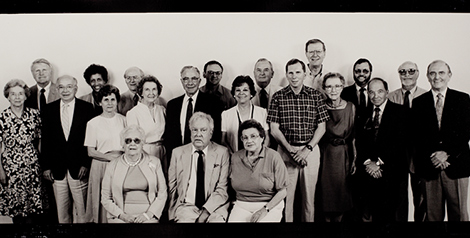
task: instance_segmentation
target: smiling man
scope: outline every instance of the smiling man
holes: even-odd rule
[[[442,60],[436,60],[429,64],[427,71],[427,77],[432,89],[413,100],[412,114],[414,122],[413,127],[415,154],[414,161],[416,174],[425,180],[426,216],[428,221],[443,221],[445,216],[445,204],[447,208],[447,221],[468,221],[467,202],[467,195],[470,172],[470,150],[469,146],[470,134],[470,98],[468,94],[448,88],[448,84],[452,76],[450,66]]]
[[[229,170],[229,152],[226,148],[210,141],[214,128],[214,122],[210,115],[200,112],[195,112],[189,120],[189,125],[191,132],[191,143],[179,147],[173,150],[169,172],[169,192],[170,196],[169,219],[178,222],[195,222],[199,223],[214,222],[225,222],[228,217],[228,195],[227,191]]]
[[[204,69],[203,74],[204,78],[206,78],[206,84],[201,87],[200,91],[209,94],[214,95],[224,106],[224,111],[236,105],[236,101],[231,94],[230,90],[220,84],[223,74],[223,67],[221,63],[215,60],[211,60],[204,65]]]
[[[274,94],[269,108],[267,120],[270,125],[271,133],[278,143],[278,151],[283,159],[289,173],[289,184],[287,188],[287,192],[285,212],[285,222],[294,222],[294,201],[295,191],[298,182],[302,195],[301,199],[302,204],[301,217],[302,222],[314,222],[314,202],[316,185],[318,176],[320,153],[317,145],[326,130],[325,122],[329,120],[329,116],[321,93],[313,88],[304,85],[304,80],[306,76],[306,67],[304,63],[297,59],[292,59],[286,63],[286,77],[289,82],[288,86],[278,91]]]
[[[305,45],[305,54],[308,61],[308,67],[310,72],[307,74],[307,78],[304,83],[306,85],[312,87],[318,91],[323,92],[322,85],[322,77],[329,72],[324,68],[323,62],[326,56],[326,47],[323,41],[319,39],[312,39],[307,41]]]
[[[171,153],[174,148],[189,143],[191,140],[189,126],[189,119],[191,115],[198,111],[204,112],[210,115],[214,121],[214,131],[211,139],[219,144],[221,140],[221,114],[223,110],[223,105],[215,96],[201,92],[199,89],[200,81],[201,83],[200,73],[197,67],[191,66],[184,66],[180,72],[181,78],[180,78],[185,94],[170,100],[167,105],[165,130],[163,138],[165,138],[164,143],[168,157],[171,158]]]
[[[52,81],[53,69],[51,65],[48,60],[40,58],[34,61],[31,66],[31,72],[37,84],[30,88],[30,95],[25,102],[25,106],[36,109],[43,110],[46,104],[54,101],[59,99],[59,94],[56,86]]]

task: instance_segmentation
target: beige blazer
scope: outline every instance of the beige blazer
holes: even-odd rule
[[[227,189],[230,161],[229,163],[230,156],[227,148],[212,142],[208,146],[208,151],[205,157],[205,191],[207,199],[203,207],[207,209],[211,214],[215,212],[220,215],[226,220],[228,216],[227,205],[228,197]],[[187,144],[174,149],[172,155],[169,170],[169,192],[170,196],[169,215],[169,219],[171,220],[175,219],[175,215],[177,208],[185,204],[186,192],[188,187],[191,167],[192,144]]]
[[[125,163],[122,154],[122,156],[110,162],[107,166],[102,183],[101,202],[108,212],[108,219],[116,217],[125,212],[121,209],[124,207],[123,194],[122,190],[125,177],[126,177],[129,166]],[[150,205],[147,211],[153,213],[155,217],[160,218],[167,199],[167,188],[160,162],[158,158],[144,153],[143,159],[138,166],[146,178],[149,184],[148,197]]]

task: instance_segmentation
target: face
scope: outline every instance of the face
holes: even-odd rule
[[[326,55],[326,53],[323,49],[323,45],[322,44],[318,42],[319,43],[310,44],[308,45],[306,53],[305,53],[310,65],[320,66],[322,63]]]
[[[249,87],[247,83],[243,83],[241,86],[235,87],[234,96],[238,103],[245,103],[251,99],[251,95]]]
[[[273,76],[273,72],[274,73],[269,62],[267,61],[260,61],[255,65],[254,74],[254,75],[257,85],[263,88],[267,86],[270,82]]]
[[[43,63],[36,63],[38,64],[34,64],[32,68],[32,72],[33,76],[37,83],[41,85],[42,84],[46,85],[51,81],[52,75],[52,70],[47,64]]]
[[[339,99],[344,86],[340,79],[341,78],[335,77],[330,77],[332,78],[328,78],[326,82],[325,80],[325,91],[328,98],[332,100],[337,100]]]
[[[371,77],[371,70],[368,63],[366,62],[362,62],[364,63],[358,64],[354,67],[354,71],[353,73],[354,77],[354,81],[360,86],[367,84]]]
[[[201,118],[193,122],[193,124],[191,130],[191,137],[192,143],[196,149],[201,150],[203,150],[209,143],[212,136],[212,131],[210,130],[209,121],[203,118]]]
[[[419,72],[415,64],[410,62],[406,62],[399,67],[398,71],[402,86],[406,88],[410,88],[410,89],[416,86],[417,80],[419,76]]]
[[[252,152],[254,152],[260,150],[262,146],[263,140],[265,138],[260,137],[260,135],[257,129],[255,128],[249,128],[244,130],[243,129],[241,137],[245,150]]]
[[[187,69],[182,73],[181,78],[181,80],[183,87],[185,91],[188,96],[191,96],[195,94],[199,88],[199,85],[201,81],[200,76],[196,70],[194,69]]]
[[[62,77],[58,79],[57,85],[60,98],[64,101],[63,102],[67,103],[73,100],[76,94],[77,90],[77,85],[75,81],[72,77],[65,76],[67,77]]]
[[[135,130],[132,130],[127,132],[127,133],[124,137],[124,144],[125,154],[128,155],[137,155],[142,153],[142,150],[144,142],[139,132]]]
[[[18,86],[17,86],[10,88],[9,91],[8,101],[10,102],[11,106],[18,107],[22,107],[26,98],[25,91],[22,87]]]
[[[143,84],[142,93],[143,101],[147,103],[153,103],[157,100],[159,95],[158,93],[157,84],[154,82],[146,82]]]
[[[116,95],[113,93],[109,95],[102,98],[101,102],[99,103],[102,108],[104,112],[111,113],[115,113],[117,109],[117,102]]]
[[[427,76],[433,90],[442,90],[448,87],[447,86],[447,85],[450,80],[452,75],[449,71],[448,67],[446,66],[444,62],[437,62],[430,66],[428,72]]]
[[[90,85],[92,89],[96,92],[100,92],[98,91],[105,85],[105,81],[102,77],[101,74],[93,74],[90,78]]]
[[[204,74],[204,76],[208,82],[209,82],[214,85],[218,85],[219,84],[221,79],[222,79],[222,69],[219,65],[215,64],[212,64],[207,66],[206,71]]]
[[[303,82],[306,75],[306,74],[303,69],[301,64],[299,63],[295,63],[297,64],[289,65],[286,74],[286,78],[288,79],[289,83],[290,86],[295,89],[299,89],[303,86]]]
[[[383,104],[387,98],[388,92],[389,91],[385,90],[383,83],[380,81],[373,81],[373,82],[369,84],[368,93],[369,97],[371,101],[375,106],[379,106]]]
[[[125,79],[126,83],[130,91],[134,92],[137,90],[137,86],[141,79],[141,76],[140,71],[135,69],[132,69],[126,72]]]

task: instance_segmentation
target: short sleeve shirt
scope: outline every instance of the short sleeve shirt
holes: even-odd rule
[[[246,156],[247,151],[244,149],[238,151],[232,155],[231,162],[231,172],[230,176],[231,180],[231,184],[236,193],[236,199],[240,201],[251,202],[269,202],[277,192],[287,187],[288,183],[288,171],[283,161],[278,152],[266,147],[263,147],[255,164],[253,165],[249,162]]]
[[[310,141],[313,137],[315,131],[320,123],[328,121],[330,118],[328,114],[324,100],[320,92],[310,87],[304,85],[299,94],[296,95],[290,86],[288,86],[278,91],[274,94],[268,111],[268,115],[267,119],[268,123],[272,122],[280,124],[280,130],[283,134],[289,143],[302,143]]]

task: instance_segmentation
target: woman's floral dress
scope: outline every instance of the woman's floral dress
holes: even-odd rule
[[[35,109],[25,108],[21,118],[17,117],[8,107],[0,115],[0,141],[3,145],[4,150],[1,155],[1,159],[7,180],[7,185],[0,185],[0,214],[13,217],[21,215],[24,216],[35,213],[41,213],[43,209],[43,193],[41,181],[41,172],[38,159],[38,152],[34,144],[40,137],[40,131],[41,123],[39,111]]]

